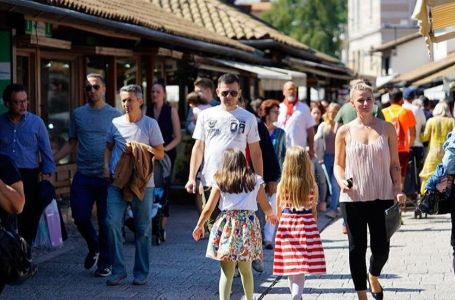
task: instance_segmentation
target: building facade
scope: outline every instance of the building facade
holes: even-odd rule
[[[348,0],[348,23],[346,35],[347,43],[343,59],[346,65],[352,69],[358,74],[375,77],[381,75],[383,67],[381,54],[369,51],[373,48],[390,41],[396,40],[417,31],[416,22],[411,19],[416,0]]]

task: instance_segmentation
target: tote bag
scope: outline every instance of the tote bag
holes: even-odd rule
[[[395,232],[400,228],[401,224],[401,217],[400,208],[397,202],[396,203],[386,210],[385,211],[385,220],[386,230],[387,240],[391,240],[390,239]]]

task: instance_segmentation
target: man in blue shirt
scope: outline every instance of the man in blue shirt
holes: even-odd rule
[[[104,78],[99,74],[92,73],[87,76],[86,90],[88,103],[74,110],[70,121],[69,140],[55,156],[55,161],[59,160],[77,149],[77,171],[73,179],[71,187],[70,198],[72,213],[76,226],[88,245],[88,253],[84,262],[84,268],[90,269],[97,264],[95,276],[104,277],[111,274],[112,260],[108,250],[107,243],[106,215],[107,209],[106,205],[108,180],[103,177],[103,164],[106,136],[113,119],[122,113],[105,102],[105,96],[106,88]],[[96,201],[99,232],[98,236],[91,220],[91,211]]]
[[[41,171],[43,179],[50,179],[51,174],[55,171],[55,165],[52,154],[48,133],[45,125],[42,119],[38,116],[27,111],[28,101],[27,94],[24,86],[20,84],[10,84],[5,89],[3,93],[3,99],[8,111],[0,116],[0,154],[4,154],[11,158],[19,170],[24,184],[25,204],[23,211],[18,217],[18,227],[19,233],[30,245],[35,237],[41,213],[43,209],[37,198],[39,177]],[[31,249],[29,248],[29,254],[31,258]]]

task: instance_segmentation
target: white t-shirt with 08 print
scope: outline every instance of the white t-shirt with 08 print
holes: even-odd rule
[[[213,177],[215,173],[222,163],[224,151],[230,148],[237,148],[245,153],[246,145],[260,141],[257,125],[257,121],[254,115],[242,108],[238,107],[234,110],[229,112],[225,110],[220,106],[216,106],[204,110],[199,114],[193,136],[194,139],[204,141],[205,146],[204,151],[204,162],[201,181],[204,186],[212,186],[214,182]]]

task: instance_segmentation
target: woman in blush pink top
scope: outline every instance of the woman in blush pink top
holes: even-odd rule
[[[399,163],[396,132],[393,125],[374,117],[372,113],[374,101],[372,89],[362,80],[356,80],[351,84],[350,101],[357,113],[357,118],[349,123],[339,128],[336,135],[335,144],[335,156],[334,173],[341,190],[340,197],[340,206],[348,232],[349,246],[349,259],[351,274],[359,300],[367,299],[367,279],[374,299],[383,299],[383,290],[378,280],[382,269],[388,258],[390,245],[386,235],[384,210],[392,206],[395,200],[404,203],[406,197],[401,191],[400,165]],[[371,250],[372,254],[367,277],[366,259],[367,241],[367,228],[369,228]]]

